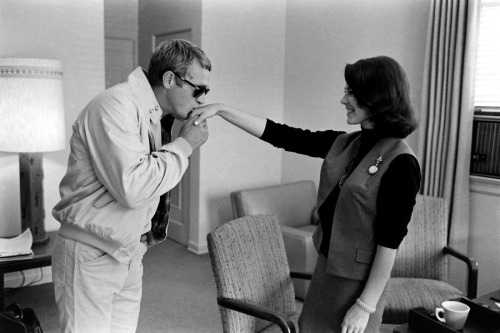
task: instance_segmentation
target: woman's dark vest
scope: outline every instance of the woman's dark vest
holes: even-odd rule
[[[329,274],[356,280],[367,280],[375,254],[376,248],[374,237],[374,226],[377,213],[377,196],[381,179],[393,159],[400,154],[410,154],[414,156],[413,152],[403,139],[393,138],[383,138],[374,146],[360,162],[343,185],[340,191],[332,223],[332,229],[326,271]],[[342,135],[336,139],[325,159],[322,166],[319,186],[317,207],[320,207],[337,184],[344,173],[353,151],[356,139],[360,135],[360,131]],[[322,234],[321,225],[318,225],[313,236],[314,245],[318,251],[322,240]],[[375,165],[380,156],[382,161],[378,166],[378,171],[373,174],[368,173],[369,168]]]

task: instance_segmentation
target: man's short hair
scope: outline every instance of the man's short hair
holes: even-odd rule
[[[198,61],[201,67],[211,72],[211,62],[202,49],[189,41],[181,39],[175,39],[169,41],[163,42],[156,48],[150,60],[148,70],[148,77],[150,84],[154,87],[163,85],[163,76],[166,71],[171,71],[181,76],[185,75],[188,67],[195,61]]]

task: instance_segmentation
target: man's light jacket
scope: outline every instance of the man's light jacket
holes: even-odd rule
[[[140,236],[151,229],[151,219],[158,205],[160,195],[170,190],[179,183],[188,165],[188,158],[193,151],[190,145],[184,138],[178,138],[150,153],[148,131],[155,137],[161,137],[160,121],[162,112],[152,89],[142,69],[137,67],[130,75],[126,81],[107,90],[96,96],[80,113],[73,125],[67,171],[60,184],[60,200],[53,209],[53,215],[61,224],[60,235],[98,248],[124,263],[130,262],[131,255],[140,243]]]

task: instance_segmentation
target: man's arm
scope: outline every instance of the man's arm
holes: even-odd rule
[[[119,203],[125,206],[133,208],[139,207],[148,201],[170,190],[178,184],[189,164],[188,158],[191,154],[193,147],[196,148],[206,141],[207,131],[206,127],[193,125],[192,122],[187,125],[183,135],[172,142],[163,146],[157,152],[150,152],[148,146],[141,141],[141,134],[136,110],[118,105],[108,105],[103,109],[100,104],[92,106],[99,109],[94,112],[90,112],[87,119],[88,129],[85,135],[89,148],[93,166],[99,180]]]

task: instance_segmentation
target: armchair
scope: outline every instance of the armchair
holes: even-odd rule
[[[288,264],[286,257],[283,240],[276,217],[272,215],[261,215],[257,216],[248,216],[231,221],[218,227],[207,235],[208,247],[215,279],[217,292],[217,301],[219,305],[223,326],[223,333],[274,332],[296,332],[297,322],[301,307],[301,303],[296,304],[295,296]],[[311,279],[311,274],[299,274],[293,276]]]
[[[316,205],[317,195],[316,187],[313,181],[305,180],[292,183],[258,188],[235,191],[230,194],[234,218],[246,216],[265,214],[273,214],[277,217],[283,237],[288,262],[291,270],[312,273],[317,261],[317,254],[312,239],[314,228],[312,217]],[[309,281],[293,279],[293,283],[296,297],[303,300],[307,292]]]
[[[476,260],[458,252],[447,245],[448,226],[447,209],[444,199],[428,196],[418,195],[411,220],[408,227],[408,233],[398,250],[390,281],[390,291],[383,317],[383,322],[397,324],[408,322],[408,313],[411,308],[424,307],[428,312],[432,312],[442,301],[464,296],[461,291],[448,283],[448,256],[452,256],[464,262],[467,273],[467,297],[471,299],[477,297],[478,266]]]

